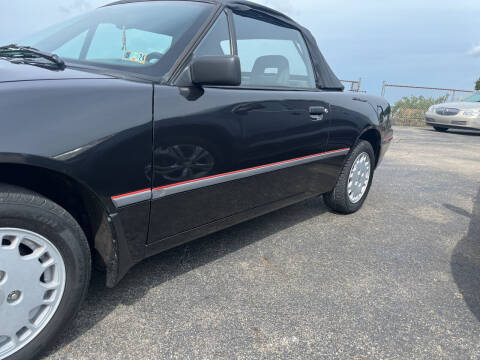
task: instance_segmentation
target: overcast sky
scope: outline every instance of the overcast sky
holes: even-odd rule
[[[474,80],[480,76],[480,0],[281,0],[260,0],[259,2],[286,13],[311,30],[315,36],[323,53],[338,76],[343,79],[363,79],[363,88],[370,93],[380,94],[382,80],[392,83],[466,89],[472,89]],[[5,44],[57,22],[90,10],[112,1],[106,0],[0,0],[0,44]]]

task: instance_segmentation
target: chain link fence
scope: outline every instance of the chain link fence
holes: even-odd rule
[[[382,89],[382,96],[386,98],[392,105],[393,125],[416,126],[425,126],[425,114],[429,107],[436,104],[459,101],[475,91],[466,90],[443,88],[438,88],[415,86],[410,86],[384,83]]]

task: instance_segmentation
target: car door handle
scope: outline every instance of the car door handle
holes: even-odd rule
[[[326,114],[328,114],[328,109],[322,106],[313,106],[315,107],[310,107],[309,112],[310,112],[310,116],[312,121],[319,121],[323,120]]]

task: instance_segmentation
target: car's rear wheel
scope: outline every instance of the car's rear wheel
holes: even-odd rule
[[[371,143],[361,140],[350,153],[345,163],[335,187],[331,192],[324,194],[324,198],[326,205],[336,212],[344,214],[350,214],[359,210],[362,206],[369,192],[373,177],[375,158],[374,152]]]
[[[0,359],[16,360],[37,358],[39,353],[53,340],[59,331],[76,313],[86,293],[89,283],[91,266],[89,246],[84,234],[80,227],[70,214],[53,202],[35,193],[16,187],[0,184]]]
[[[448,131],[448,128],[446,127],[435,126],[433,127],[434,129],[435,130],[439,132],[444,132]]]

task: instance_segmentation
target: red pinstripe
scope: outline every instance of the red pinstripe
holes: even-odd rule
[[[112,197],[112,200],[141,193],[148,191],[153,191],[160,190],[177,186],[196,182],[209,179],[216,178],[228,175],[236,174],[244,172],[263,168],[275,165],[283,164],[288,163],[294,161],[306,159],[314,157],[321,155],[326,155],[338,152],[351,150],[349,148],[340,149],[311,155],[293,159],[278,162],[259,166],[225,173],[220,174],[187,181],[182,182],[168,185],[155,188],[151,189],[146,189],[115,196]]]
[[[140,190],[124,194],[115,196],[112,196],[111,199],[113,200],[121,198],[128,196],[129,196],[141,193],[151,191],[151,188],[148,189]]]

